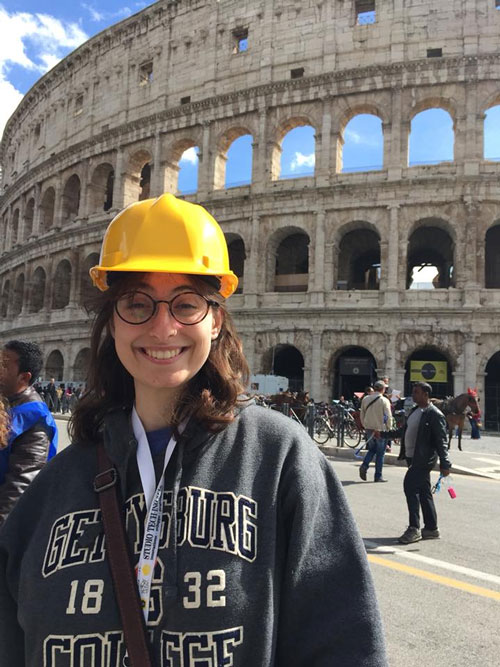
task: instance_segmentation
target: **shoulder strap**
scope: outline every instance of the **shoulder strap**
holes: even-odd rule
[[[376,402],[377,402],[377,400],[381,398],[381,394],[380,394],[372,400],[366,407],[365,412]]]
[[[129,556],[129,552],[124,523],[119,507],[117,483],[118,477],[116,469],[109,459],[104,449],[104,445],[101,441],[97,446],[98,472],[94,481],[94,489],[98,495],[102,516],[106,541],[106,549],[113,580],[115,593],[122,621],[125,643],[131,667],[152,667],[143,613],[141,607],[136,580]]]

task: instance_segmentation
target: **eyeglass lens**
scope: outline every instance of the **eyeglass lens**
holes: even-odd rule
[[[136,291],[126,294],[119,298],[116,304],[117,313],[125,322],[136,324],[144,323],[152,317],[155,311],[158,302],[146,293]],[[172,315],[179,323],[186,324],[195,324],[201,321],[207,315],[209,304],[205,298],[196,293],[188,292],[179,294],[172,299],[169,304],[169,308]]]

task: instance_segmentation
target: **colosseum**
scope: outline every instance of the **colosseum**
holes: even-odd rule
[[[500,163],[484,157],[484,129],[488,111],[500,104],[500,0],[159,0],[153,5],[91,38],[40,79],[26,95],[6,126],[0,151],[3,179],[0,200],[1,304],[0,339],[27,338],[41,342],[46,359],[45,376],[82,382],[88,355],[88,317],[83,306],[91,288],[87,270],[96,263],[104,229],[117,211],[134,201],[168,191],[178,193],[181,157],[192,147],[198,154],[197,191],[181,195],[206,206],[221,224],[228,240],[233,270],[240,276],[240,289],[229,301],[253,372],[287,375],[293,388],[306,387],[317,401],[360,390],[377,375],[389,375],[392,386],[406,392],[413,374],[434,379],[436,395],[453,394],[476,386],[485,405],[486,427],[500,428]],[[414,164],[408,158],[415,117],[433,108],[449,115],[454,149],[450,160]],[[384,157],[379,167],[355,171],[342,168],[347,126],[360,114],[378,118]],[[281,153],[287,136],[301,126],[314,131],[315,169],[306,176],[290,178],[281,173]],[[251,137],[251,179],[231,187],[227,178],[229,148],[241,137]],[[422,289],[411,289],[415,268],[436,267],[436,277]]]

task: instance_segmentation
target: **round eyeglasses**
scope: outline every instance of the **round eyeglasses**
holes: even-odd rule
[[[115,310],[118,316],[126,323],[136,325],[143,324],[154,316],[158,308],[158,304],[163,303],[167,304],[171,315],[178,322],[185,325],[195,325],[202,321],[207,315],[210,306],[218,308],[220,304],[195,292],[188,292],[180,293],[170,300],[156,300],[148,294],[140,291],[133,291],[122,295],[115,303]]]

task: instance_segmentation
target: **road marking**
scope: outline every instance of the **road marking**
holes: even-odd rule
[[[489,463],[494,465],[492,466],[499,466],[500,464],[500,459],[496,460],[482,457],[473,457],[473,460]]]
[[[476,595],[500,601],[500,592],[477,586],[422,570],[403,564],[386,559],[372,554],[368,554],[368,560],[373,563],[377,564],[421,578],[435,582],[446,586],[464,591]]]
[[[395,547],[380,544],[374,541],[364,540],[365,546],[370,549],[374,549],[379,553],[394,553],[395,555],[404,557],[408,559],[421,562],[437,568],[445,569],[456,574],[460,574],[495,584],[500,586],[500,576],[476,570],[463,566],[436,559]]]

